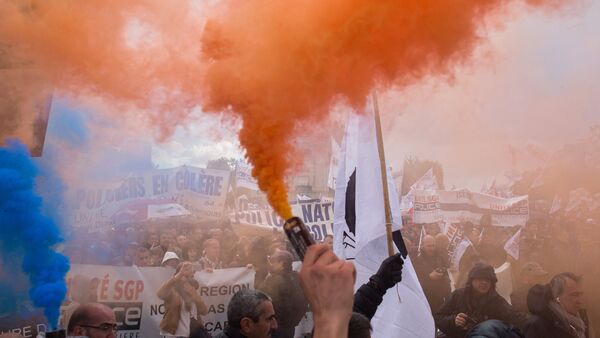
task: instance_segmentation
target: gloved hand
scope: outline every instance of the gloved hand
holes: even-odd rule
[[[397,283],[402,280],[402,271],[404,262],[402,257],[400,253],[398,253],[385,259],[381,264],[376,274],[375,274],[369,279],[376,284],[378,289],[383,292],[392,287]]]

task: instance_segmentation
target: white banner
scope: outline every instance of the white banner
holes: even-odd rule
[[[293,214],[301,218],[312,234],[316,241],[322,241],[328,235],[333,235],[333,201],[317,200],[301,201],[291,204]],[[284,221],[270,208],[265,209],[243,211],[230,214],[230,219],[235,231],[237,235],[260,234],[266,234],[283,230],[282,226]]]
[[[229,183],[230,172],[225,170],[207,169],[185,166],[171,169],[160,169],[144,172],[131,174],[121,182],[97,184],[92,183],[88,186],[76,190],[69,208],[72,212],[69,219],[72,225],[76,227],[85,227],[92,230],[99,230],[109,228],[114,221],[113,216],[125,210],[133,215],[141,210],[147,215],[148,204],[157,204],[153,201],[167,201],[178,204],[194,215],[207,219],[216,219],[224,217],[225,201]]]
[[[504,198],[480,193],[472,192],[466,189],[452,191],[438,190],[418,190],[414,192],[413,223],[425,223],[444,222],[457,223],[466,221],[478,224],[483,214],[487,213],[491,214],[492,226],[513,226],[517,225],[524,226],[528,220],[529,214],[529,209],[528,196],[521,196],[509,198]]]
[[[61,308],[61,318],[69,317],[77,306],[77,297],[81,297],[82,290],[77,290],[85,287],[86,283],[81,281],[89,281],[89,287],[85,290],[92,293],[90,296],[98,301],[111,307],[115,313],[119,330],[118,337],[126,338],[160,338],[159,325],[165,311],[163,303],[156,295],[158,288],[173,275],[174,269],[158,267],[149,267],[145,268],[89,265],[73,265],[68,275],[70,304]],[[211,273],[205,272],[196,272],[195,278],[200,284],[199,292],[209,311],[207,315],[201,317],[205,327],[212,335],[222,331],[226,321],[226,311],[230,299],[238,290],[254,287],[254,270],[245,268],[215,270]]]
[[[253,191],[257,191],[259,190],[257,182],[252,176],[252,168],[249,164],[244,161],[239,161],[236,163],[235,174],[235,188],[243,188],[248,189]]]

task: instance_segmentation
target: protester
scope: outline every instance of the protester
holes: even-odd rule
[[[497,279],[493,267],[489,265],[481,263],[477,263],[471,270],[468,275],[468,279],[465,287],[454,291],[434,315],[436,326],[450,338],[454,338],[465,337],[469,330],[478,325],[490,319],[494,319],[509,323],[518,327],[522,326],[525,319],[524,315],[517,313],[496,291],[496,285]]]
[[[581,277],[569,272],[564,272],[553,277],[549,284],[545,285],[536,285],[529,292],[527,299],[527,303],[532,316],[527,322],[524,327],[524,333],[527,338],[539,337],[556,338],[585,338],[594,337],[585,312],[582,308],[584,295]]]
[[[157,246],[150,249],[150,256],[151,266],[153,266],[157,267],[162,265],[162,261],[164,257],[165,253],[160,246]]]
[[[224,330],[215,336],[215,338],[240,338],[244,337],[251,338],[270,338],[272,334],[277,328],[276,314],[270,297],[261,291],[248,289],[242,289],[233,295],[229,303],[227,310],[227,324]]]
[[[307,250],[300,273],[300,278],[304,293],[311,307],[314,323],[314,333],[313,338],[347,338],[350,319],[352,315],[353,298],[353,289],[356,277],[356,271],[353,264],[339,259],[326,244],[311,245]]]
[[[79,306],[73,313],[68,323],[67,334],[69,336],[84,336],[90,338],[116,338],[117,334],[117,326],[115,314],[112,309],[105,305],[97,303],[88,303]]]
[[[157,297],[164,301],[164,306],[165,310],[163,318],[160,323],[160,334],[166,337],[190,337],[193,330],[197,330],[204,331],[200,315],[207,315],[208,309],[197,291],[199,284],[194,278],[194,272],[192,264],[188,262],[178,264],[175,274],[157,290]]]
[[[359,313],[354,312],[351,317],[349,324],[348,333],[348,338],[371,338],[372,327],[368,318],[363,315]]]
[[[434,312],[442,305],[445,299],[450,293],[451,290],[450,281],[447,270],[447,262],[444,256],[440,256],[440,254],[436,247],[436,241],[433,236],[427,235],[423,237],[420,254],[413,261],[414,268],[429,304],[430,308]]]
[[[136,257],[134,263],[135,266],[140,267],[147,267],[152,265],[152,261],[151,257],[150,252],[146,247],[141,246],[137,248],[136,253]]]
[[[279,251],[269,258],[270,268],[270,272],[261,286],[260,289],[270,296],[278,319],[278,327],[274,332],[273,337],[278,338],[294,338],[295,328],[308,310],[308,305],[301,287],[298,273],[292,270],[293,255],[287,251]]]
[[[161,265],[165,267],[169,267],[175,269],[179,265],[180,261],[180,259],[178,255],[174,252],[170,251],[166,252],[162,260]]]
[[[404,262],[400,253],[398,253],[385,259],[381,264],[377,272],[369,278],[369,281],[361,286],[357,291],[354,297],[353,311],[362,314],[370,320],[375,314],[378,306],[380,305],[387,290],[402,280],[402,270]]]
[[[205,241],[203,246],[204,250],[203,254],[198,263],[201,270],[206,270],[210,271],[222,268],[222,263],[220,257],[221,252],[220,249],[220,244],[218,240],[214,238],[212,238]]]
[[[183,252],[183,258],[187,261],[194,263],[198,263],[201,257],[200,253],[201,251],[196,245],[192,244],[190,244]]]
[[[159,246],[162,248],[164,252],[172,251],[175,243],[174,242],[174,237],[171,231],[166,231],[160,234]]]

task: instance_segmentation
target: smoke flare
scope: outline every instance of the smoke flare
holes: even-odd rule
[[[451,76],[455,67],[468,62],[475,48],[485,37],[486,21],[507,18],[504,8],[525,3],[533,7],[556,8],[568,0],[479,1],[475,0],[339,0],[306,2],[250,0],[241,2],[224,0],[198,11],[193,2],[178,2],[178,6],[155,0],[99,0],[77,1],[69,0],[39,1],[0,1],[0,44],[7,46],[5,60],[31,63],[41,79],[53,87],[74,92],[98,93],[111,101],[130,104],[150,111],[148,121],[160,129],[159,137],[167,137],[175,126],[185,122],[192,107],[201,103],[208,112],[231,112],[243,120],[240,141],[254,167],[253,174],[276,210],[284,218],[290,216],[285,179],[298,156],[292,143],[302,132],[301,126],[315,126],[324,120],[333,104],[341,102],[356,108],[362,107],[369,92],[394,86],[401,88],[429,76]]]
[[[53,247],[62,240],[59,230],[52,219],[42,214],[42,199],[36,194],[34,185],[38,170],[24,145],[18,141],[10,140],[6,148],[0,148],[0,184],[2,188],[0,192],[0,251],[3,265],[15,268],[20,261],[22,271],[28,275],[30,283],[29,295],[35,306],[43,308],[51,328],[56,328],[59,315],[59,308],[67,290],[64,278],[69,268],[69,263],[66,257],[54,251]],[[18,269],[14,269],[11,273],[15,274]]]

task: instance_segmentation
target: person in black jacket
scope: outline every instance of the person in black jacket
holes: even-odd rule
[[[444,300],[451,292],[450,281],[447,271],[448,266],[446,260],[440,254],[436,247],[436,241],[434,237],[430,235],[425,235],[422,240],[421,251],[414,261],[414,268],[420,283],[427,299],[432,312],[434,312],[443,304]]]
[[[557,275],[546,285],[536,285],[530,289],[527,298],[527,304],[532,315],[528,320],[524,327],[524,333],[527,338],[535,338],[539,337],[550,338],[579,338],[594,337],[590,333],[590,328],[585,311],[582,308],[583,293],[581,282],[581,277],[569,272],[565,272]]]
[[[478,263],[469,271],[467,283],[464,288],[458,289],[454,291],[434,315],[436,326],[450,338],[459,338],[466,337],[468,332],[481,323],[484,328],[487,324],[486,321],[495,319],[500,321],[509,323],[520,327],[525,320],[525,316],[514,311],[504,298],[496,292],[496,286],[497,278],[492,266],[482,263]]]
[[[270,270],[269,274],[259,288],[271,297],[273,305],[278,321],[278,327],[273,333],[273,338],[294,338],[295,328],[304,316],[308,309],[308,305],[301,287],[298,273],[292,270],[293,257],[291,253],[287,251],[278,251],[269,258]]]
[[[381,264],[376,274],[372,275],[367,283],[363,284],[356,292],[354,296],[354,301],[353,312],[360,313],[370,320],[375,314],[378,306],[380,305],[387,290],[402,280],[402,270],[404,262],[402,257],[399,253],[385,259]]]

